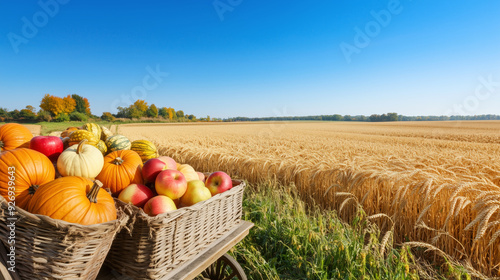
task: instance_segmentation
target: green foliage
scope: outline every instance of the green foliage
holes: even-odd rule
[[[35,120],[37,116],[36,115],[32,110],[28,109],[22,109],[19,114],[19,117],[24,120],[27,121],[33,121]]]
[[[68,114],[64,113],[60,113],[57,117],[54,118],[54,121],[57,122],[66,122],[70,121],[70,118]]]
[[[88,120],[88,116],[86,114],[78,112],[75,111],[70,114],[69,117],[71,121],[86,121]]]
[[[169,117],[168,110],[166,107],[162,107],[162,109],[161,107],[158,113],[160,116],[166,119],[170,118]]]
[[[375,114],[372,114],[369,118],[370,121],[373,122],[383,122],[394,121],[398,121],[398,114],[396,113],[390,113],[386,114],[379,115]]]
[[[51,113],[47,111],[43,110],[41,110],[38,112],[37,121],[42,122],[50,122],[52,119]]]
[[[11,120],[16,120],[20,118],[20,111],[16,109],[14,110],[9,112],[8,114],[8,118],[13,119]]]
[[[111,122],[115,120],[115,117],[109,112],[104,112],[101,117],[101,119],[105,121],[109,121]]]
[[[143,112],[140,110],[134,107],[131,107],[129,112],[130,112],[128,117],[132,119],[138,119],[142,117],[143,115],[144,117],[144,112]]]
[[[285,188],[271,184],[263,184],[253,188],[249,188],[245,191],[244,206],[244,219],[254,222],[255,226],[244,240],[236,245],[233,254],[244,268],[249,279],[415,279],[419,278],[414,268],[414,259],[409,250],[388,248],[385,256],[380,254],[380,235],[377,227],[359,218],[351,225],[345,224],[338,219],[334,212],[315,209],[306,210],[306,207],[297,195],[294,187]]]
[[[158,117],[158,111],[157,107],[153,104],[152,103],[148,109],[147,108],[146,115],[149,117],[155,118]]]
[[[83,98],[83,97],[76,94],[71,95],[71,96],[75,101],[76,103],[75,108],[73,112],[78,112],[87,115],[87,116],[90,115],[90,107],[87,98]]]
[[[183,116],[185,116],[183,111],[181,110],[180,110],[176,112],[176,115],[178,119],[181,119],[185,117]]]

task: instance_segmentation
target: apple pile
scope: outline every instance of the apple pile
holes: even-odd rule
[[[144,164],[141,171],[144,179],[144,184],[132,184],[128,186],[119,193],[118,199],[126,203],[132,204],[143,209],[146,214],[154,216],[183,207],[187,207],[208,199],[217,194],[222,193],[232,188],[232,180],[229,175],[222,171],[218,171],[211,174],[206,178],[204,174],[200,172],[196,172],[190,165],[184,164],[178,164],[172,157],[162,156],[161,157],[149,159]]]

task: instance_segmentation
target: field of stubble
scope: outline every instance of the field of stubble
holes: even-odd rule
[[[499,274],[500,261],[500,121],[464,121],[460,122],[399,122],[389,123],[313,122],[174,124],[129,124],[120,126],[117,131],[133,140],[146,139],[154,141],[163,153],[203,171],[223,170],[254,183],[276,180],[284,184],[295,184],[303,200],[307,203],[316,203],[324,208],[337,210],[339,216],[351,220],[360,204],[368,215],[383,213],[374,217],[388,232],[384,237],[397,243],[422,241],[435,246],[455,258],[469,263],[477,270],[491,276]]]

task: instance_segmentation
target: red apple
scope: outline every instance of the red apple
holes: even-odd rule
[[[141,184],[132,184],[123,189],[119,194],[118,199],[126,203],[131,203],[138,207],[143,207],[148,200],[154,197],[153,191],[146,186]]]
[[[186,191],[187,187],[187,182],[185,176],[181,172],[174,169],[167,169],[160,172],[156,178],[155,183],[155,187],[156,191],[159,195],[163,195],[167,196],[172,199],[177,199],[183,196]]]
[[[166,196],[162,195],[158,195],[148,200],[144,206],[144,212],[149,215],[151,216],[155,216],[166,212],[172,211],[177,209],[177,208],[173,200]]]
[[[205,183],[206,186],[210,191],[212,195],[213,196],[217,194],[222,193],[232,188],[232,181],[229,175],[222,171],[218,171],[211,174],[210,174]]]
[[[167,164],[163,161],[158,158],[153,158],[148,160],[144,163],[144,164],[141,171],[144,179],[147,182],[155,182],[157,175],[162,171],[168,168]]]
[[[161,156],[157,158],[168,164],[167,165],[167,169],[177,169],[177,165],[176,161],[172,158],[167,156]]]
[[[57,162],[59,155],[63,152],[64,148],[63,142],[60,137],[54,136],[36,136],[31,139],[30,144],[30,149],[36,150],[36,151],[40,152],[45,155],[53,162]]]
[[[180,202],[181,202],[181,206],[191,206],[197,203],[208,199],[212,197],[210,191],[206,188],[204,183],[200,180],[192,180],[188,182],[188,184],[187,189],[185,194],[181,197]]]
[[[206,175],[205,177],[204,173],[200,172],[195,172],[198,174],[199,180],[203,181],[205,184],[206,179]]]

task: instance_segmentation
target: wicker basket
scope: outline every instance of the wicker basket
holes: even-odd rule
[[[15,217],[15,230],[12,231],[15,237],[15,272],[22,279],[95,279],[99,272],[116,234],[127,223],[128,217],[119,209],[117,220],[95,225],[86,226],[53,219],[47,216],[33,214],[15,206],[15,215],[11,217],[6,200],[0,195],[0,238],[5,248],[11,248],[8,237],[11,233],[11,229],[6,225],[11,222],[10,218]]]
[[[120,207],[130,216],[129,222],[116,237],[106,260],[105,264],[116,271],[135,279],[159,279],[200,252],[228,230],[241,221],[243,192],[245,186],[245,182],[233,180],[233,188],[221,194],[216,195],[208,200],[196,204],[190,207],[181,208],[175,211],[169,212],[153,217],[148,216],[143,210],[135,206],[119,202]]]

